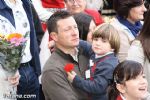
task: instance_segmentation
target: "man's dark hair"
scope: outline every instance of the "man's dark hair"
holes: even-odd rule
[[[52,32],[56,32],[57,33],[58,32],[58,28],[57,23],[59,20],[67,18],[73,16],[67,11],[58,11],[56,12],[49,18],[47,22],[47,26],[49,34]]]

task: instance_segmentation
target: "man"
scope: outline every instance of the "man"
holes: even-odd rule
[[[31,9],[30,1],[28,0],[0,0],[0,24],[1,30],[0,28],[0,33],[6,34],[15,33],[20,33],[23,35],[27,34],[27,41],[25,49],[23,53],[21,54],[23,54],[21,62],[19,69],[19,72],[21,76],[20,79],[19,84],[17,88],[18,97],[16,98],[22,100],[23,98],[26,100],[39,100],[39,85],[38,76],[40,75],[41,71],[39,59],[38,50],[39,50],[35,33],[35,31],[33,23],[33,19]]]
[[[87,100],[87,95],[82,91],[76,88],[68,81],[66,72],[64,70],[64,66],[69,63],[73,63],[75,65],[74,70],[78,75],[82,77],[84,76],[84,71],[86,70],[87,62],[88,64],[87,58],[86,58],[81,54],[83,54],[83,50],[82,47],[78,47],[79,43],[79,33],[76,22],[75,21],[73,17],[69,12],[65,11],[61,11],[53,14],[48,21],[48,30],[52,38],[55,42],[56,49],[55,50],[50,57],[45,65],[43,70],[42,81],[42,87],[45,97],[46,100]]]
[[[95,21],[96,25],[98,25],[104,22],[101,16],[97,10],[91,9],[86,9],[86,0],[64,0],[65,4],[67,9],[66,10],[70,12],[70,13],[74,15],[78,13],[84,12],[93,17],[94,21]],[[53,40],[52,42],[52,38],[50,42],[49,40],[49,47],[51,50],[52,51],[54,50],[52,49],[54,45]]]

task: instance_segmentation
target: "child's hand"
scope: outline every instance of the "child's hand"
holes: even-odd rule
[[[51,54],[54,50],[55,43],[54,40],[50,40],[52,41],[49,41],[48,46],[49,50],[50,48]]]
[[[70,71],[72,72],[67,72],[68,76],[68,80],[72,83],[74,78],[75,78],[76,74],[74,71]]]

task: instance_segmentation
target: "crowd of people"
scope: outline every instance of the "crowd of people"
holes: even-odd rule
[[[150,50],[148,45],[149,43],[150,22],[149,18],[150,14],[149,0],[143,1],[145,0],[114,0],[109,4],[110,0],[35,0],[0,0],[0,50],[5,48],[6,52],[0,51],[0,96],[0,100],[150,100]],[[7,53],[16,54],[15,50],[17,47],[20,53],[19,65],[13,74],[8,69],[15,66],[5,62],[10,59],[10,54],[6,55]],[[115,12],[112,19],[108,21],[105,20],[103,16],[103,8],[105,8],[108,3]],[[16,37],[3,46],[4,41],[8,40],[8,36],[13,33],[21,35],[19,36],[11,36]],[[16,43],[23,43],[18,40],[22,35],[24,38],[24,44],[21,49]],[[12,61],[15,62],[14,60],[16,56],[11,56]],[[68,68],[67,70],[65,69],[66,65]],[[69,64],[74,66],[68,66]]]

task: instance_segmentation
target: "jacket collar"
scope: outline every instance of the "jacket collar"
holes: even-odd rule
[[[60,50],[59,48],[55,47],[55,52],[56,52],[65,59],[72,62],[78,62],[75,60],[74,59],[70,54],[67,54]]]

